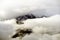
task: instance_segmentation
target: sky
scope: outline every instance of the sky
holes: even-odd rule
[[[23,15],[30,13],[31,13],[37,16],[46,15],[48,16],[56,14],[60,14],[60,10],[59,12],[60,8],[60,4],[59,3],[60,1],[58,0],[0,0],[0,19],[4,20],[14,18],[18,16]]]

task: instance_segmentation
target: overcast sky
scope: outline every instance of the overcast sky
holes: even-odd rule
[[[29,12],[30,12],[36,15],[36,14],[40,16],[40,14],[43,15],[49,15],[56,14],[60,14],[60,8],[59,4],[60,6],[59,2],[60,2],[59,0],[0,0],[0,18],[3,19],[8,19],[16,17],[20,15],[27,14]]]

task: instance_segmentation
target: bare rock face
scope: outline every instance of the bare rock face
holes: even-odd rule
[[[32,32],[32,30],[30,29],[24,29],[26,30],[22,29],[18,29],[16,30],[17,32],[11,37],[13,38],[20,37],[21,39],[27,34],[31,34]]]
[[[48,17],[44,15],[40,16],[40,17],[33,14],[27,14],[22,16],[16,17],[17,22],[16,20],[17,25],[18,24],[24,24],[22,21],[29,19],[41,18],[46,17]]]
[[[17,21],[16,22],[17,24],[21,23],[19,24],[25,24],[22,22],[21,21],[29,19],[33,19],[37,17],[32,14],[28,14],[26,15],[20,16],[16,18]]]

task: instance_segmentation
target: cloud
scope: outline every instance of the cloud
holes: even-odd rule
[[[34,14],[35,12],[35,16],[37,13],[37,15],[41,15],[39,14],[44,15],[49,15],[60,14],[59,11],[60,13],[59,9],[60,11],[59,3],[58,2],[60,1],[56,0],[0,0],[1,1],[0,4],[0,19],[3,20],[14,18],[18,16],[28,14],[29,12]]]

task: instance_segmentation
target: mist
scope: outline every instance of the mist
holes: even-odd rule
[[[59,2],[60,2],[59,0],[0,0],[0,19],[3,20],[10,19],[23,15],[32,13],[33,14],[37,16],[39,16],[44,15],[49,16],[57,14],[60,14],[60,10],[59,12],[60,8],[59,4],[60,6]]]

